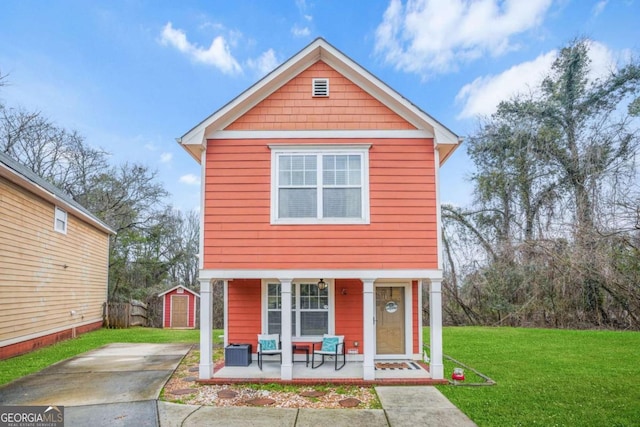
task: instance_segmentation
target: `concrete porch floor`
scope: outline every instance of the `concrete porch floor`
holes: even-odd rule
[[[334,367],[334,361],[327,357],[324,364],[316,369],[312,369],[310,360],[308,366],[302,361],[297,360],[293,365],[293,380],[280,380],[281,368],[279,360],[263,360],[262,371],[255,360],[248,366],[224,366],[224,364],[217,365],[212,379],[198,381],[203,384],[257,383],[327,384],[376,385],[422,385],[447,384],[448,380],[434,380],[425,366],[421,362],[404,360],[393,361],[389,360],[379,361],[383,363],[398,362],[403,362],[419,369],[375,369],[375,380],[363,381],[363,362],[348,361],[342,369],[336,371]]]

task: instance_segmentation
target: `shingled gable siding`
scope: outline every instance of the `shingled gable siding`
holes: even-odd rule
[[[373,97],[323,62],[318,61],[268,97],[226,128],[226,130],[334,130],[338,129],[361,130],[366,129],[407,130],[415,128]],[[313,78],[330,78],[330,97],[312,98],[312,82]]]

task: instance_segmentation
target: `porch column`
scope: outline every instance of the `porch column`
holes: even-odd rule
[[[292,340],[291,336],[292,322],[291,312],[292,308],[291,299],[291,293],[292,279],[279,279],[281,286],[281,334],[282,354],[281,375],[281,379],[286,380],[291,380],[293,367],[292,360]]]
[[[429,304],[430,318],[430,372],[433,379],[444,379],[442,338],[442,308],[441,285],[441,279],[431,279]]]
[[[210,379],[213,375],[212,348],[212,326],[213,322],[212,301],[212,281],[208,279],[199,279],[200,285],[200,298],[201,302],[200,313],[200,352],[199,379]]]
[[[364,343],[363,350],[363,354],[364,358],[363,363],[363,380],[375,380],[375,375],[374,355],[375,349],[374,343],[375,341],[375,319],[374,315],[375,311],[374,296],[374,279],[363,279],[363,339]]]

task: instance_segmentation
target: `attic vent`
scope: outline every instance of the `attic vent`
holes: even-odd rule
[[[329,78],[322,78],[320,79],[313,79],[313,97],[329,97]]]

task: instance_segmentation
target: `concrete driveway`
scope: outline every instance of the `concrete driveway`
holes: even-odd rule
[[[156,401],[163,386],[191,347],[187,344],[111,344],[53,365],[39,372],[19,379],[0,388],[0,405],[56,405],[65,407],[65,426],[90,425],[94,427],[120,425],[157,425],[157,414]]]
[[[366,427],[443,426],[476,426],[434,387],[401,386],[397,387],[375,387],[384,409],[361,410],[345,409],[304,409],[194,406],[157,401],[161,390],[191,346],[182,344],[111,344],[53,365],[39,372],[19,379],[0,388],[0,405],[41,405],[64,406],[65,427],[88,426],[94,427],[129,426],[171,427],[184,426],[298,426]]]

